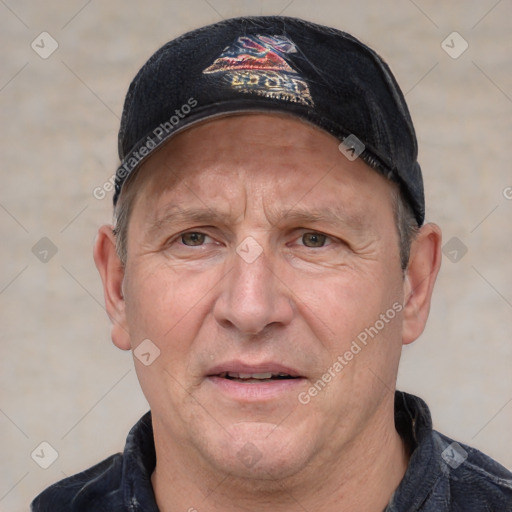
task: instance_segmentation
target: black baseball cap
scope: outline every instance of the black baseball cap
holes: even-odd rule
[[[295,18],[275,16],[233,18],[189,32],[165,44],[144,64],[131,83],[125,100],[118,140],[118,147],[121,164],[116,173],[114,201],[116,206],[124,181],[155,151],[177,133],[196,123],[221,116],[255,112],[288,113],[314,124],[338,138],[347,158],[360,157],[371,167],[398,183],[412,208],[419,226],[423,223],[425,209],[422,174],[417,159],[417,142],[413,125],[404,97],[388,66],[377,53],[348,33]]]

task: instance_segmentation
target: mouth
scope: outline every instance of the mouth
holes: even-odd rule
[[[217,396],[223,396],[244,403],[265,401],[287,397],[293,392],[297,392],[304,384],[305,378],[300,372],[290,367],[286,367],[278,363],[269,362],[258,364],[249,364],[238,360],[220,364],[210,369],[205,377],[208,383],[214,387]]]
[[[213,376],[226,379],[237,382],[246,383],[267,383],[275,381],[279,381],[291,379],[297,379],[301,377],[291,375],[285,372],[271,373],[273,372],[245,373],[229,372],[225,371]]]

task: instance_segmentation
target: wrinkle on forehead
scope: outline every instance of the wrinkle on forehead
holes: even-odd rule
[[[154,188],[158,189],[169,180],[169,187],[185,176],[183,169],[185,165],[187,174],[194,170],[185,164],[192,160],[199,164],[213,166],[216,161],[222,163],[224,155],[235,161],[238,159],[241,166],[256,152],[278,147],[285,156],[305,152],[313,154],[318,146],[318,136],[331,140],[333,148],[338,146],[334,137],[315,126],[294,116],[286,114],[270,114],[247,114],[224,117],[199,123],[176,135],[146,161],[136,173],[144,177],[144,182],[160,177],[165,178]],[[222,173],[222,166],[217,165],[214,170]],[[203,149],[198,151],[198,144]],[[201,170],[197,166],[195,170]]]
[[[346,220],[346,224],[363,227],[368,200],[378,200],[382,183],[391,188],[389,181],[361,161],[350,162],[339,152],[335,138],[315,127],[289,116],[246,115],[210,121],[179,134],[149,159],[139,171],[143,173],[136,196],[143,202],[142,216],[157,227],[174,216],[173,209],[193,208],[197,210],[195,217],[205,220],[209,214],[212,219],[238,222],[252,211],[265,216],[269,224],[275,225],[294,207],[296,217],[328,216]],[[391,193],[387,201],[392,208]],[[324,211],[329,203],[331,212]],[[329,189],[323,182],[327,178]]]

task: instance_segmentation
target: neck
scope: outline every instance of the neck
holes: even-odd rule
[[[405,474],[408,463],[408,454],[403,442],[395,429],[392,413],[385,421],[374,418],[359,435],[336,452],[332,452],[323,458],[319,457],[306,466],[300,473],[282,480],[253,481],[241,480],[229,473],[221,474],[218,469],[193,464],[189,453],[184,453],[177,443],[166,447],[166,438],[158,435],[158,429],[154,430],[157,458],[157,465],[152,476],[152,482],[159,510],[163,512],[187,511],[194,512],[237,512],[241,510],[287,512],[300,508],[320,512],[338,512],[342,510],[364,510],[368,512],[382,512]]]

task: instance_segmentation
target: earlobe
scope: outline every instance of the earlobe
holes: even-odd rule
[[[411,247],[411,252],[408,269],[404,281],[404,309],[402,338],[403,344],[411,343],[419,337],[423,331],[429,314],[432,294],[441,263],[441,230],[437,225],[430,223],[422,226]]]
[[[112,340],[117,347],[124,350],[131,350],[130,339],[126,320],[125,307],[125,302],[123,292],[124,267],[117,253],[115,239],[112,226],[108,225],[104,225],[99,229],[94,248],[94,261],[102,279],[106,309],[109,317],[112,323]]]

